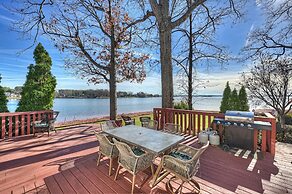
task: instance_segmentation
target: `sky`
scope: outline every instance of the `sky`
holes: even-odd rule
[[[17,18],[5,8],[2,3],[9,4],[10,0],[1,0],[0,9],[0,73],[2,76],[2,81],[1,85],[13,88],[24,84],[27,72],[28,65],[34,63],[33,56],[33,48],[23,51],[31,45],[32,41],[22,38],[20,34],[10,29],[12,23]],[[216,30],[216,42],[229,48],[230,54],[234,57],[240,56],[240,50],[246,43],[246,39],[249,33],[255,26],[260,25],[262,18],[259,6],[255,1],[247,1],[249,2],[246,8],[245,15],[243,19],[235,24],[231,21],[227,21]],[[208,94],[222,94],[227,81],[229,81],[232,87],[238,87],[241,80],[241,72],[248,70],[248,63],[239,63],[236,61],[232,61],[222,66],[216,65],[208,67],[198,66],[197,69],[198,78],[203,80],[208,81],[207,87],[198,89],[197,94],[203,95]],[[53,46],[52,42],[44,37],[40,37],[37,41],[41,42],[49,53],[53,61],[52,72],[56,77],[57,81],[57,89],[108,89],[107,84],[100,84],[96,85],[90,84],[74,75],[74,73],[64,67],[65,54],[60,52]],[[153,70],[146,73],[147,77],[143,83],[133,83],[127,82],[119,83],[117,87],[119,91],[127,91],[136,93],[141,91],[154,94],[161,94],[161,82],[160,71]],[[178,90],[175,84],[175,95]],[[176,74],[173,81],[177,80]]]

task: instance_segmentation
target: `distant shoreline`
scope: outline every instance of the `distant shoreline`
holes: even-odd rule
[[[109,99],[109,97],[100,97],[94,98],[78,97],[55,97],[55,99]],[[116,97],[119,98],[158,98],[163,96],[159,96],[145,97],[130,96],[126,96],[124,97]],[[222,97],[222,95],[196,95],[194,96],[193,97],[193,98],[200,97],[211,97],[209,98],[216,97]],[[20,100],[20,97],[8,97],[8,100]],[[185,96],[173,96],[176,97],[187,97]]]

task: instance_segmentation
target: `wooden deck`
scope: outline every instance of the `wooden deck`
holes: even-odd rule
[[[90,133],[91,129],[96,131],[97,127],[88,125],[83,125],[65,130],[54,133],[49,137],[45,134],[35,138],[30,136],[0,142],[0,193],[129,193],[131,189],[131,174],[122,171],[117,181],[114,181],[114,176],[108,176],[108,160],[104,159],[98,167],[96,165],[96,153],[98,150],[98,144],[95,137]],[[276,148],[276,154],[274,158],[268,153],[263,160],[257,160],[250,157],[245,157],[243,152],[224,152],[219,148],[210,146],[201,158],[201,165],[200,170],[194,179],[200,184],[202,193],[292,193],[292,145],[287,144],[277,143]],[[149,188],[150,170],[139,174],[135,190],[136,193],[166,193],[165,188],[165,183],[166,179],[153,189]],[[196,137],[186,136],[186,144],[194,146],[198,146]],[[191,192],[187,186],[183,190]],[[115,162],[114,166],[116,169],[117,165]],[[159,164],[159,159],[155,162]]]

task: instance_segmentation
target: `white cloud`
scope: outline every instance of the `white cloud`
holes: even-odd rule
[[[15,20],[13,18],[0,14],[0,20],[4,21],[2,20],[10,22],[15,22]]]
[[[251,34],[254,29],[254,23],[253,23],[250,28],[248,33],[247,36],[245,43],[244,47],[245,46],[248,46],[250,43],[250,38],[249,38]]]

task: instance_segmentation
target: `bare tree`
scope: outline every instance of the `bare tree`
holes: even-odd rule
[[[89,81],[95,84],[105,82],[109,84],[110,92],[110,118],[115,120],[117,111],[117,97],[116,84],[125,80],[142,82],[146,76],[145,72],[144,63],[150,56],[138,53],[134,48],[142,46],[138,43],[139,35],[138,24],[148,19],[154,13],[150,12],[143,13],[135,19],[131,18],[128,11],[124,8],[125,4],[123,0],[108,0],[104,1],[86,0],[66,0],[62,1],[48,0],[25,0],[20,2],[13,10],[20,15],[21,19],[16,23],[16,27],[24,34],[31,34],[36,42],[38,35],[47,35],[50,39],[54,41],[56,47],[63,52],[69,53],[69,58],[66,62],[66,66],[75,70],[76,74]]]
[[[182,70],[177,73],[177,78],[176,82],[177,90],[178,94],[182,96],[183,97],[183,101],[187,103],[189,111],[193,109],[194,102],[195,103],[192,98],[194,94],[198,94],[197,93],[200,88],[204,88],[208,87],[209,80],[206,80],[200,79],[196,73],[195,68],[194,71],[192,74],[192,85],[188,84],[190,83],[189,78],[190,77],[186,76],[185,72]],[[191,100],[190,97],[190,91],[192,92],[191,95]]]
[[[250,33],[246,44],[243,49],[248,58],[257,58],[263,54],[273,56],[276,58],[283,55],[287,55],[288,56],[292,54],[292,1],[290,0],[285,0],[281,1],[275,0],[261,0],[257,2],[262,9],[265,17],[264,25],[254,28],[252,32]]]
[[[262,101],[267,105],[275,109],[278,115],[278,118],[280,122],[282,127],[285,129],[285,115],[291,110],[292,106],[292,90],[291,86],[292,76],[292,69],[290,68],[292,64],[291,58],[279,58],[275,60],[271,57],[263,57],[258,64],[257,64],[251,69],[250,73],[243,73],[243,85],[249,90],[251,98],[258,99]],[[286,133],[286,129],[284,132],[284,134]]]
[[[179,38],[175,47],[174,46],[174,50],[179,50],[179,52],[174,51],[175,55],[173,58],[174,62],[178,65],[180,77],[184,75],[187,77],[187,81],[184,86],[182,85],[185,90],[185,94],[187,94],[187,100],[189,109],[191,110],[193,105],[193,98],[194,88],[204,85],[205,81],[200,81],[196,76],[196,65],[206,65],[206,69],[212,64],[216,63],[222,64],[228,61],[228,56],[225,47],[215,43],[217,42],[213,38],[215,34],[216,26],[219,25],[222,19],[230,13],[225,10],[219,9],[220,10],[212,9],[215,16],[207,15],[205,13],[205,9],[202,7],[196,9],[189,17],[188,21],[185,24],[187,25],[176,28],[173,32],[177,34]]]
[[[179,26],[186,21],[193,11],[201,7],[204,9],[204,13],[209,17],[213,10],[209,7],[217,6],[224,10],[234,13],[238,16],[240,16],[239,11],[235,8],[235,4],[233,0],[229,0],[218,2],[203,0],[148,0],[156,19],[158,27],[159,34],[160,48],[161,76],[162,84],[162,107],[173,107],[173,78],[172,55],[172,30]]]

